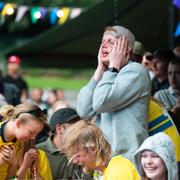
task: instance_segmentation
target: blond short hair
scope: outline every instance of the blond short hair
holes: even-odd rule
[[[110,145],[103,134],[100,128],[97,127],[94,123],[87,121],[82,120],[72,125],[66,130],[64,135],[63,137],[64,149],[69,159],[71,159],[73,155],[73,148],[76,147],[87,150],[87,153],[90,149],[95,148],[96,150],[96,165],[98,166],[104,162],[107,162],[111,153],[111,147]]]

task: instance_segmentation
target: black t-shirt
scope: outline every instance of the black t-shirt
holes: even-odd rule
[[[11,104],[15,106],[16,105],[20,104],[20,95],[21,97],[20,91],[16,85],[9,83],[4,83],[3,86],[4,86],[4,90],[3,95],[4,95],[6,100],[8,104]]]
[[[20,91],[21,94],[23,90],[24,90],[28,91],[28,87],[27,84],[24,79],[20,76],[19,76],[15,79],[8,75],[7,75],[3,78],[3,82],[8,83],[10,83],[16,85]]]
[[[154,95],[157,91],[161,90],[166,89],[169,87],[169,83],[168,79],[166,79],[161,82],[159,82],[159,81],[155,76],[152,81],[152,88],[151,95]]]

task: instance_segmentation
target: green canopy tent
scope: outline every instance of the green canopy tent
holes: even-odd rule
[[[142,42],[147,50],[153,50],[159,47],[168,47],[170,38],[169,19],[170,16],[169,9],[171,5],[171,0],[153,0],[149,1],[145,0],[105,0],[88,9],[76,18],[69,21],[63,25],[59,25],[18,46],[8,51],[6,55],[17,54],[23,58],[23,65],[28,66],[55,67],[94,67],[97,63],[97,53],[101,40],[103,31],[106,26],[115,24],[119,24],[128,28],[135,34],[136,39]]]

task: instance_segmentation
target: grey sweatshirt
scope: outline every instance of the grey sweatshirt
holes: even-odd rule
[[[77,111],[81,117],[86,118],[91,118],[96,115],[97,115],[96,123],[102,130],[107,137],[112,147],[114,153],[123,155],[127,158],[131,160],[135,151],[136,151],[145,138],[148,136],[147,129],[147,120],[149,100],[151,90],[151,86],[149,74],[142,65],[134,62],[130,62],[122,68],[119,73],[113,72],[108,71],[104,72],[102,79],[98,82],[93,79],[84,87],[80,91],[78,95],[77,102]]]

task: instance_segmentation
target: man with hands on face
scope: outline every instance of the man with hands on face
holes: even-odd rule
[[[133,154],[148,135],[147,130],[147,121],[148,107],[151,88],[151,84],[149,75],[146,69],[140,64],[132,61],[133,55],[132,51],[135,39],[133,34],[127,29],[121,26],[112,26],[105,29],[98,55],[98,65],[92,78],[88,84],[80,90],[77,100],[77,111],[82,118],[91,118],[96,116],[96,123],[102,130],[111,144],[114,154],[120,154],[131,160]]]

